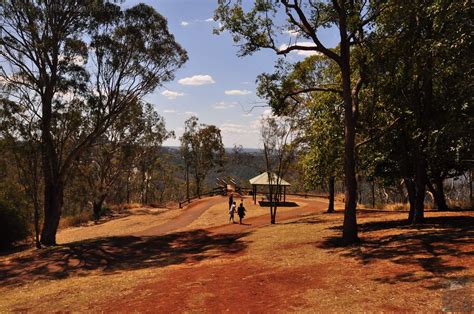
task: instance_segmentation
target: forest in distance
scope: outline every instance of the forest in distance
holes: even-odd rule
[[[257,94],[273,112],[270,116],[262,117],[260,131],[262,150],[250,150],[240,147],[224,148],[220,128],[192,115],[185,121],[179,147],[163,147],[163,142],[176,136],[146,97],[175,78],[175,74],[188,60],[188,54],[168,29],[167,20],[151,6],[143,3],[128,8],[111,1],[89,0],[85,1],[60,0],[56,1],[2,1],[0,34],[0,194],[1,248],[34,237],[36,247],[56,245],[56,234],[67,219],[76,223],[98,220],[111,209],[133,203],[160,206],[205,193],[216,187],[217,179],[234,180],[241,186],[249,187],[248,179],[266,171],[291,183],[290,192],[325,194],[329,199],[328,211],[334,211],[334,199],[345,202],[342,237],[347,245],[358,242],[356,209],[361,206],[374,207],[397,203],[401,210],[406,210],[408,223],[423,224],[425,208],[472,209],[474,110],[473,106],[472,7],[468,1],[308,1],[256,1],[249,9],[237,1],[217,1],[214,18],[218,23],[214,34],[230,33],[241,57],[250,58],[261,49],[269,50],[280,56],[272,73],[262,73],[257,79]],[[337,27],[338,44],[334,47],[325,46],[318,36],[318,29]],[[283,30],[296,34],[295,41],[285,46],[276,44]],[[314,52],[302,60],[294,62],[283,57],[294,51]],[[271,187],[267,193],[271,203],[275,194]]]

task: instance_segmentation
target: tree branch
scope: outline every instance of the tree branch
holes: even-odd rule
[[[365,145],[381,137],[390,130],[397,125],[397,124],[401,119],[402,121],[402,117],[398,117],[400,118],[395,119],[390,125],[383,130],[377,134],[361,142],[356,144],[355,147],[356,150],[361,146]]]

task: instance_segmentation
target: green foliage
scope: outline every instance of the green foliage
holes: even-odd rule
[[[114,2],[89,0],[85,1],[66,0],[48,1],[1,1],[0,54],[3,63],[0,70],[2,114],[0,123],[4,132],[16,140],[32,143],[38,140],[42,155],[42,168],[44,187],[44,224],[42,242],[48,245],[54,244],[65,189],[76,163],[95,142],[103,137],[107,130],[126,113],[127,109],[135,104],[142,104],[142,99],[160,85],[174,78],[174,73],[187,59],[187,54],[168,31],[166,19],[150,6],[142,4],[127,8],[123,8]]]
[[[27,213],[22,209],[16,206],[9,202],[3,201],[5,200],[0,200],[0,249],[7,248],[16,242],[26,239],[30,234],[28,219]]]
[[[224,159],[225,152],[220,131],[216,126],[212,125],[199,124],[197,117],[193,116],[185,121],[185,131],[180,139],[181,141],[181,151],[185,162],[192,171],[196,185],[196,194],[200,194],[201,185],[204,180],[211,169],[217,166],[222,168]]]
[[[468,5],[460,1],[424,1],[422,6],[413,1],[388,7],[379,18],[378,29],[374,34],[370,46],[372,57],[369,61],[370,79],[368,102],[375,104],[361,114],[364,124],[372,124],[372,129],[381,128],[400,117],[400,123],[382,138],[366,147],[364,154],[376,156],[374,166],[378,176],[386,177],[409,177],[414,175],[414,163],[421,158],[426,159],[428,176],[434,178],[446,178],[456,176],[466,170],[466,162],[472,155],[472,134],[473,130],[472,117],[472,71],[465,71],[472,67],[472,58],[466,58],[472,50],[472,41],[465,41],[469,33],[470,18]]]
[[[277,114],[285,114],[300,119],[299,128],[304,135],[300,140],[304,147],[301,152],[302,156],[301,162],[304,170],[305,187],[310,190],[327,183],[328,177],[341,175],[343,167],[344,139],[342,98],[338,90],[340,79],[336,63],[324,56],[316,55],[291,65],[279,61],[276,67],[276,71],[272,74],[263,74],[259,76],[259,84],[258,89],[260,96],[268,99],[271,106]],[[314,89],[316,85],[322,90]],[[329,92],[321,92],[327,88]]]

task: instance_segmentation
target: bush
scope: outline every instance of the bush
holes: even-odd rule
[[[59,227],[60,229],[70,227],[75,227],[83,225],[93,220],[93,213],[89,211],[84,211],[76,215],[71,216],[67,216],[61,217]]]
[[[16,242],[26,239],[30,234],[30,230],[27,215],[20,209],[2,200],[0,200],[0,247],[1,249],[10,247]]]

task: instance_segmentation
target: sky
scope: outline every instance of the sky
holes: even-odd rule
[[[261,148],[260,129],[261,116],[269,114],[270,110],[265,105],[264,101],[256,96],[256,77],[263,72],[272,73],[277,56],[273,50],[262,50],[250,56],[237,57],[238,48],[228,33],[217,35],[213,34],[213,30],[218,24],[212,19],[218,0],[148,0],[144,1],[128,0],[123,4],[128,7],[143,2],[153,7],[168,20],[169,31],[174,35],[176,40],[188,53],[189,60],[175,74],[175,81],[165,83],[152,94],[147,96],[145,100],[153,104],[159,114],[163,116],[168,130],[174,130],[176,138],[165,141],[164,146],[180,146],[179,138],[183,133],[185,120],[194,115],[199,118],[200,123],[215,125],[221,129],[222,138],[225,147],[240,145],[246,148]],[[336,45],[334,33],[327,29],[320,34],[324,42],[331,46]],[[290,61],[298,61],[306,56],[302,53],[294,52],[284,58]],[[282,34],[281,45],[295,39],[293,34]]]

